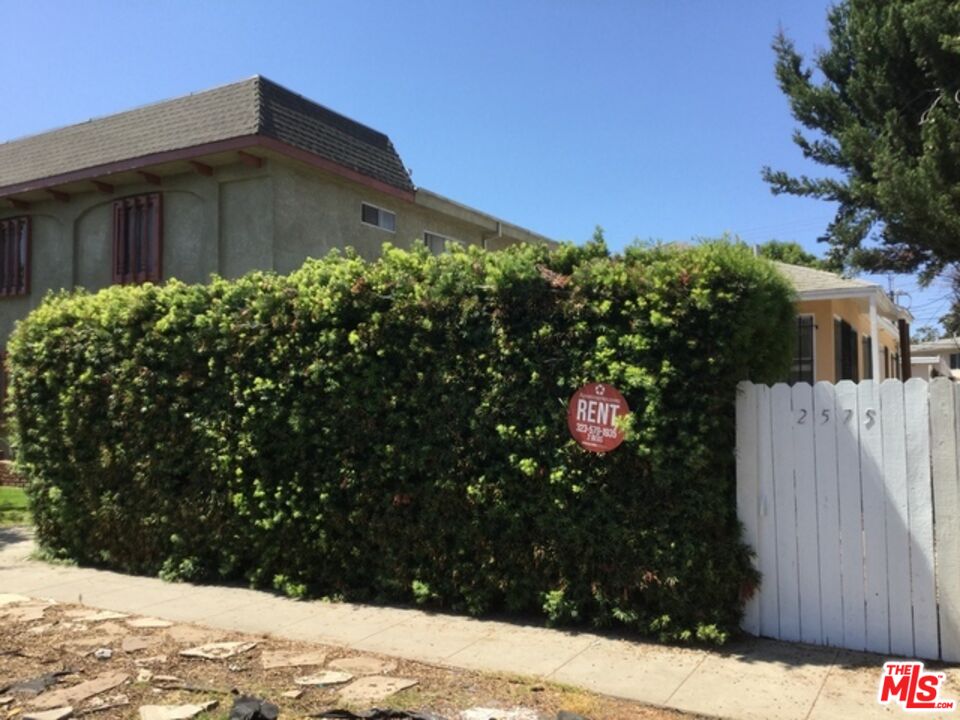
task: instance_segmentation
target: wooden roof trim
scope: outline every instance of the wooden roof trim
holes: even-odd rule
[[[249,135],[113,162],[26,182],[0,187],[0,198],[40,190],[48,190],[59,185],[81,181],[94,180],[121,172],[142,172],[148,167],[178,161],[190,161],[196,158],[219,153],[244,150],[255,147],[263,147],[277,153],[412,203],[415,196],[415,192],[398,188],[322,157],[275,139],[258,135]]]

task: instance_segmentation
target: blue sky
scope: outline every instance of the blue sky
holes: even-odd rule
[[[735,232],[747,241],[794,240],[821,254],[816,239],[833,215],[829,203],[772,195],[759,176],[764,163],[795,172],[817,173],[789,140],[795,124],[774,79],[771,39],[781,25],[807,55],[826,44],[824,0],[631,0],[372,1],[258,2],[216,0],[0,1],[0,20],[6,29],[0,51],[5,112],[0,113],[1,141],[260,74],[388,134],[412,172],[415,183],[555,238],[583,242],[599,223],[616,250],[636,238],[673,240]],[[949,305],[944,284],[921,292],[912,278],[899,277],[896,286],[911,293],[917,326],[936,319]]]

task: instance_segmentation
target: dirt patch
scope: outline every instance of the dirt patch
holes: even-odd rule
[[[449,720],[458,720],[467,708],[523,708],[552,720],[561,709],[595,720],[623,720],[629,718],[680,720],[694,716],[645,706],[534,679],[447,668],[313,643],[302,643],[260,635],[229,632],[176,623],[168,627],[151,627],[136,616],[114,617],[73,605],[14,600],[0,604],[0,688],[54,673],[56,682],[35,695],[7,689],[0,691],[0,720],[18,720],[31,711],[50,707],[52,693],[70,699],[74,717],[115,720],[138,717],[138,708],[145,705],[200,705],[217,700],[217,707],[196,717],[226,719],[235,696],[250,695],[265,698],[280,708],[280,718],[303,718],[334,707],[362,710],[375,706],[431,712]],[[212,659],[182,653],[198,645],[199,637],[205,642],[254,644],[240,652]],[[401,687],[417,683],[387,697],[360,705],[349,702],[351,686],[359,681],[364,687]],[[351,681],[329,685],[298,684],[296,679],[339,669],[350,669]],[[87,697],[84,688],[98,688],[98,683],[107,689]],[[289,665],[286,660],[303,658],[304,666]],[[405,682],[370,682],[388,676]],[[109,681],[123,675],[122,683]]]

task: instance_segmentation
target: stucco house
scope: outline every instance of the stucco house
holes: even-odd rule
[[[47,290],[78,287],[94,290],[116,283],[160,281],[174,277],[186,282],[205,282],[211,273],[233,278],[253,269],[294,270],[309,256],[320,257],[333,247],[353,246],[365,257],[376,257],[384,240],[406,247],[417,237],[438,253],[449,240],[497,249],[515,242],[550,242],[547,238],[414,185],[389,137],[290,91],[258,75],[233,84],[0,144],[0,349],[16,321],[37,305]]]
[[[914,376],[930,379],[934,377],[949,377],[960,381],[960,339],[954,338],[946,338],[939,340],[911,345],[911,356],[912,372]]]
[[[909,312],[892,301],[879,285],[811,268],[776,262],[777,268],[796,290],[797,327],[796,351],[790,378],[790,382],[807,382],[899,378],[904,380],[910,378],[909,324],[913,319]]]

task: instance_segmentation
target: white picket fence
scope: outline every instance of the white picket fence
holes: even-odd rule
[[[761,586],[746,606],[742,629],[755,635],[904,656],[960,661],[960,475],[958,471],[958,435],[960,431],[960,393],[952,381],[942,377],[929,382],[915,378],[903,383],[897,380],[765,386],[741,382],[737,402],[737,504],[747,543],[755,550],[755,565],[762,575]]]

